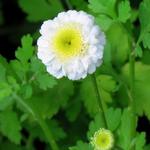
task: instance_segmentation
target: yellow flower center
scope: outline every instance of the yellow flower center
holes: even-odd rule
[[[91,142],[92,144],[95,148],[94,150],[110,150],[113,146],[114,141],[112,133],[108,130],[101,128],[103,129],[101,129],[96,132],[95,131],[94,137],[93,137]]]
[[[106,133],[102,133],[98,135],[97,134],[96,141],[95,142],[97,146],[104,149],[108,147],[109,146],[111,142],[110,143],[111,138],[110,140],[110,135],[109,135]]]
[[[59,58],[64,61],[70,59],[68,58],[72,58],[72,57],[80,55],[85,49],[81,32],[77,27],[70,25],[67,26],[59,29],[58,30],[55,35],[53,39],[53,45],[54,51]]]

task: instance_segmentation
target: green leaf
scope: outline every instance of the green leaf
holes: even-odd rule
[[[150,49],[150,33],[148,32],[144,34],[143,39],[143,44],[144,48],[146,48]]]
[[[141,2],[139,10],[139,17],[141,25],[141,27],[140,40],[144,41],[143,42],[143,44],[145,48],[149,48],[150,50],[150,45],[149,41],[150,43],[149,37],[150,39],[150,33],[149,35],[150,29],[150,22],[148,18],[149,18],[150,14],[150,2],[149,0],[145,0]]]
[[[16,113],[12,111],[2,111],[4,112],[0,112],[0,130],[2,133],[4,135],[10,139],[10,140],[16,144],[19,144],[21,140],[21,136],[20,129],[21,131],[21,126]]]
[[[142,116],[144,113],[150,120],[150,103],[149,99],[150,95],[149,88],[150,90],[150,77],[149,79],[150,71],[150,66],[139,62],[135,63],[135,86],[134,90],[135,96],[134,105],[136,113]],[[123,74],[126,79],[126,81],[129,81],[129,68],[128,70],[129,64],[127,64],[123,69]]]
[[[135,55],[141,58],[143,56],[143,52],[141,46],[137,45],[137,47],[135,49]]]
[[[120,123],[121,117],[121,109],[117,108],[118,109],[110,108],[106,111],[106,117],[108,128],[109,130],[114,131],[117,129]]]
[[[32,45],[33,41],[32,37],[28,34],[28,35],[22,37],[21,41],[22,47],[19,47],[15,53],[16,57],[23,63],[28,61],[31,57],[33,55],[34,47]]]
[[[120,65],[126,61],[128,57],[129,51],[131,47],[131,44],[129,40],[128,34],[126,30],[123,26],[124,25],[122,25],[118,23],[114,23],[109,29],[107,32],[107,36],[108,42],[109,42],[111,46],[111,50],[112,62],[116,64],[114,65]],[[122,39],[119,41],[118,43],[118,39]]]
[[[66,136],[66,134],[62,128],[61,128],[56,120],[50,120],[48,125],[49,125],[50,130],[52,131],[52,135],[53,135],[55,140],[58,141],[65,138]]]
[[[68,101],[70,97],[73,93],[73,91],[74,91],[72,82],[68,80],[59,80],[58,84],[53,88],[48,90],[49,91],[42,91],[38,89],[34,89],[34,95],[30,98],[25,100],[26,103],[33,109],[35,113],[39,114],[42,118],[46,118],[46,117],[50,118],[58,112],[60,108],[62,108],[66,106]]]
[[[4,110],[13,104],[14,101],[11,96],[7,97],[6,97],[0,100],[0,111],[3,111]]]
[[[78,141],[76,146],[70,147],[69,150],[93,150],[90,144],[82,142],[83,141]]]
[[[150,51],[143,51],[142,63],[145,64],[150,65],[150,58],[149,60],[150,56]]]
[[[30,84],[26,84],[22,86],[21,85],[21,89],[20,93],[22,96],[22,97],[26,99],[31,98],[33,91],[32,86]]]
[[[44,20],[49,19],[56,16],[59,12],[63,11],[63,7],[59,0],[48,0],[50,1],[42,0],[19,0],[19,4],[23,11],[27,13],[27,19],[32,22],[35,22]],[[40,13],[39,11],[40,9]]]
[[[25,79],[26,73],[29,69],[29,63],[25,63],[23,64],[19,61],[15,59],[15,60],[10,61],[10,65],[14,73],[15,76],[16,74],[17,78],[19,78],[22,83]]]
[[[99,89],[99,91],[101,95],[101,99],[106,102],[108,103],[112,102],[112,94],[117,90],[117,86],[118,87],[116,82],[112,76],[106,75],[100,74],[102,75],[97,76],[97,81]]]
[[[131,9],[130,4],[128,0],[124,0],[126,1],[121,1],[118,6],[118,17],[119,21],[123,22],[124,24],[131,16]]]
[[[99,110],[97,102],[95,90],[93,86],[92,80],[89,76],[89,78],[87,78],[84,80],[83,81],[81,85],[80,92],[82,102],[83,100],[84,106],[85,106],[87,110],[90,115],[91,116],[95,116],[95,115],[98,111]]]
[[[13,91],[14,92],[18,92],[16,91],[20,90],[20,85],[17,83],[16,79],[12,76],[7,76],[7,80]]]
[[[11,95],[12,91],[11,87],[8,83],[4,82],[0,82],[0,100],[2,100],[2,99]]]
[[[52,133],[54,140],[58,141],[63,139],[66,138],[66,134],[62,128],[60,126],[58,121],[53,119],[49,120],[51,119],[47,120],[45,120],[49,128],[49,129]],[[30,136],[32,136],[33,140],[37,138],[39,138],[41,141],[46,142],[44,141],[48,142],[48,140],[45,136],[39,125],[35,124],[28,124],[27,126],[26,124],[26,128],[25,126],[26,130],[30,133]]]
[[[108,92],[112,92],[116,91],[117,84],[113,77],[108,75],[99,75],[97,78],[98,83],[100,88],[105,91]]]
[[[66,111],[66,115],[68,119],[68,120],[72,122],[76,120],[76,119],[80,113],[81,109],[81,102],[79,98],[74,98],[76,99],[72,99],[67,106]]]
[[[139,17],[141,25],[142,31],[143,32],[145,30],[150,30],[150,20],[148,19],[150,15],[150,8],[149,10],[150,6],[150,1],[148,0],[143,0],[140,5],[139,10]]]
[[[112,59],[111,56],[112,58],[111,53],[111,47],[110,43],[107,42],[104,49],[103,61],[103,65],[108,66],[106,67],[111,67],[112,65],[112,61],[111,63]]]
[[[144,146],[146,142],[145,137],[145,133],[141,133],[136,137],[135,150],[143,150]]]
[[[31,59],[31,63],[29,64],[31,64],[31,68],[30,68],[32,72],[36,74],[40,72],[45,72],[45,67],[43,63],[35,56],[34,55]]]
[[[103,31],[107,31],[110,27],[113,22],[113,20],[109,17],[107,15],[99,14],[101,15],[96,16],[96,22],[99,26],[100,24],[100,28],[101,27]]]
[[[37,75],[36,80],[38,81],[39,85],[40,88],[44,90],[48,89],[46,88],[51,88],[55,86],[57,83],[55,79],[53,79],[55,78],[50,75],[45,73],[46,74],[41,74]]]
[[[115,13],[115,8],[116,0],[106,0],[108,1],[104,0],[100,0],[102,1],[96,0],[89,0],[89,8],[95,13],[108,15],[109,17],[114,18],[116,14]]]
[[[5,80],[6,70],[4,66],[0,63],[0,82]]]
[[[41,89],[46,90],[48,88],[53,88],[57,83],[56,79],[46,72],[46,68],[45,67],[37,57],[33,56],[31,59],[31,67],[30,69],[33,73],[32,78],[31,76],[30,82],[34,81],[37,84],[35,85],[39,84],[38,85]]]
[[[94,133],[100,129],[100,128],[104,128],[105,126],[102,114],[100,111],[98,114],[97,112],[97,114],[94,118],[94,120],[90,122],[89,127],[89,131],[87,133],[88,138],[91,139],[89,138],[93,137]]]
[[[118,145],[125,150],[130,149],[131,145],[132,147],[132,142],[134,141],[132,141],[135,135],[136,131],[135,132],[136,128],[136,118],[133,114],[131,109],[127,108],[128,109],[124,109],[121,120],[121,122],[120,126],[118,130],[118,138],[117,145]]]

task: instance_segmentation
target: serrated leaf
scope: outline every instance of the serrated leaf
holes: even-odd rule
[[[10,140],[16,144],[19,144],[21,140],[21,136],[20,129],[21,131],[21,126],[16,113],[12,111],[2,111],[4,112],[0,112],[0,130],[2,133],[4,135],[10,139]]]
[[[146,30],[150,30],[150,22],[148,18],[149,18],[150,14],[150,8],[149,10],[150,6],[150,1],[148,0],[143,0],[140,5],[139,10],[139,17],[141,25],[142,31]]]
[[[121,117],[121,109],[117,108],[118,109],[110,108],[106,111],[106,117],[108,128],[108,129],[112,131],[116,130],[120,123]]]
[[[144,47],[146,48],[150,48],[149,37],[150,39],[150,33],[149,35],[150,29],[150,23],[149,19],[146,18],[149,18],[150,14],[150,8],[149,10],[150,6],[150,2],[149,0],[145,0],[141,2],[139,10],[139,16],[141,27],[140,40],[144,41],[143,42]]]
[[[30,68],[33,73],[32,78],[31,76],[30,82],[34,81],[37,84],[35,85],[39,84],[38,85],[41,89],[46,90],[47,88],[51,88],[55,86],[57,83],[56,79],[46,72],[46,68],[45,67],[37,57],[32,57],[31,60],[31,68]]]
[[[137,45],[137,47],[135,49],[135,55],[141,58],[143,56],[143,52],[141,46]]]
[[[76,146],[70,147],[69,150],[92,150],[92,148],[90,144],[82,142],[83,141],[78,141]]]
[[[100,88],[101,86],[102,90],[105,90],[107,92],[114,92],[116,90],[117,84],[113,77],[108,75],[99,75],[97,78],[97,80]]]
[[[150,33],[148,32],[144,34],[143,39],[143,44],[144,48],[146,48],[150,49]]]
[[[58,141],[65,138],[66,136],[66,134],[62,128],[61,128],[56,120],[51,120],[51,122],[50,120],[48,124],[50,129],[51,130],[55,140]]]
[[[99,108],[97,102],[95,90],[93,86],[92,80],[91,78],[87,78],[84,80],[83,81],[81,85],[80,92],[81,96],[81,100],[83,100],[83,102],[88,112],[91,116],[94,116],[99,110]]]
[[[26,84],[22,86],[21,85],[20,95],[21,93],[22,97],[26,99],[31,98],[33,90],[31,85],[30,84]]]
[[[49,19],[56,16],[57,14],[63,10],[63,7],[59,0],[48,0],[50,1],[42,0],[19,0],[19,4],[23,11],[27,13],[28,14],[27,19],[32,22],[35,22],[44,20]],[[40,9],[40,14],[39,12]]]
[[[117,145],[119,145],[122,149],[126,150],[131,148],[132,144],[132,141],[135,135],[136,131],[136,120],[137,120],[134,114],[133,114],[131,109],[127,108],[128,109],[124,109],[121,120],[121,122],[120,126],[118,130],[118,138]]]
[[[106,0],[108,1],[103,0],[99,1],[100,0],[89,0],[89,8],[94,12],[100,14],[104,14],[109,16],[110,17],[114,18],[115,16],[115,8],[116,0]]]
[[[125,23],[131,16],[131,9],[130,4],[128,0],[124,0],[126,1],[121,1],[118,6],[118,18],[121,22]]]
[[[27,35],[22,37],[21,41],[22,47],[19,47],[15,53],[16,57],[22,62],[23,62],[23,63],[28,61],[31,57],[33,55],[34,47],[32,45],[33,40],[31,36],[29,34]]]
[[[14,74],[18,75],[16,76],[21,80],[19,81],[24,81],[25,76],[27,71],[28,71],[29,67],[29,64],[27,63],[22,64],[21,62],[15,59],[15,60],[10,61],[10,65],[12,68],[14,72]]]
[[[113,78],[112,76],[106,75],[100,74],[102,75],[97,76],[97,82],[99,89],[99,93],[100,91],[102,101],[104,101],[108,103],[112,102],[112,93],[116,91],[117,87],[117,83],[116,82]]]
[[[100,113],[96,113],[98,114],[94,117],[94,120],[90,122],[89,127],[89,131],[87,132],[87,136],[90,140],[91,137],[93,137],[94,133],[100,129],[101,128],[105,128],[105,124],[103,118],[101,111]]]
[[[20,86],[17,82],[15,78],[12,76],[7,76],[7,80],[13,91],[13,92],[17,92],[20,88]]]
[[[99,26],[100,24],[100,28],[101,27],[103,31],[107,31],[113,22],[113,20],[109,17],[105,15],[101,14],[96,17],[96,22]]]
[[[58,84],[53,88],[48,90],[49,91],[44,91],[44,92],[40,90],[41,91],[35,89],[34,92],[35,92],[33,96],[29,99],[26,100],[26,103],[33,109],[35,113],[39,114],[42,118],[46,118],[46,117],[50,118],[57,113],[59,109],[64,107],[65,105],[66,107],[67,102],[72,94],[73,94],[73,85],[71,81],[65,80],[59,80]]]
[[[135,92],[134,100],[134,104],[135,110],[137,114],[141,115],[145,114],[150,120],[150,103],[149,99],[150,95],[149,88],[150,90],[150,77],[149,79],[150,71],[150,66],[139,62],[135,63],[135,83],[134,94]],[[123,74],[127,81],[129,81],[129,68],[128,70],[129,64],[127,64],[123,69]]]
[[[7,97],[10,96],[10,95],[12,92],[11,86],[6,82],[0,82],[0,100],[2,100],[2,99]]]
[[[145,133],[140,133],[138,136],[137,134],[135,146],[135,150],[143,150],[144,146],[146,142],[145,135]]]
[[[37,82],[39,83],[39,87],[44,90],[48,89],[46,88],[51,88],[55,86],[57,83],[55,79],[50,75],[45,73],[46,74],[38,74],[36,78]]]
[[[41,72],[45,72],[45,67],[37,57],[33,56],[31,59],[31,71],[35,73]]]

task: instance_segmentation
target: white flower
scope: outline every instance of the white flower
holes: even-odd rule
[[[90,74],[94,72],[98,66],[100,66],[102,62],[104,45],[105,43],[105,38],[104,34],[96,24],[95,26],[94,17],[82,11],[68,10],[70,11],[58,13],[60,14],[52,20],[45,21],[41,27],[40,31],[41,35],[39,38],[37,43],[38,47],[38,58],[42,60],[42,61],[46,66],[48,72],[57,78],[62,78],[60,77],[66,76],[72,80],[77,80],[82,79],[86,77],[88,73]]]
[[[96,133],[95,131],[94,137],[91,138],[91,143],[94,147],[94,150],[109,150],[113,148],[114,142],[113,134],[111,133],[112,132],[103,128],[100,128]]]

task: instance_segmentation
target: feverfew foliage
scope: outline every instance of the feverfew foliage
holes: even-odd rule
[[[150,141],[148,138],[150,134],[145,124],[141,126],[141,117],[150,121],[150,41],[150,0],[142,0],[138,1],[130,0],[41,0],[18,0],[17,3],[21,10],[26,16],[24,22],[27,27],[23,27],[21,33],[25,33],[22,37],[18,46],[14,52],[14,58],[9,60],[0,54],[0,150],[36,150],[39,145],[36,143],[42,143],[42,150],[95,150],[91,143],[91,138],[96,137],[95,144],[99,143],[105,145],[105,139],[99,142],[99,138],[97,133],[103,129],[113,134],[113,146],[112,150],[150,150]],[[95,74],[89,75],[84,79],[76,81],[72,81],[65,77],[61,79],[57,79],[48,73],[45,66],[38,58],[37,54],[38,50],[37,41],[39,37],[39,28],[43,21],[55,18],[61,11],[68,11],[68,9],[74,9],[78,11],[83,10],[87,13],[94,16],[96,23],[106,35],[106,42],[102,59],[103,62],[100,67],[97,67]],[[0,25],[5,24],[5,14],[3,17],[3,10],[0,10]],[[49,37],[43,44],[40,40],[40,45],[44,47],[46,42],[50,41]],[[98,53],[92,53],[94,63],[94,58],[98,56]],[[91,39],[94,44],[97,36]],[[26,33],[31,25],[31,32]],[[84,33],[88,35],[86,28],[84,28]],[[97,146],[96,148],[101,150],[103,147]],[[70,70],[76,64],[72,63]],[[44,30],[45,36],[47,35],[47,30]],[[76,19],[78,18],[70,16],[71,19]],[[61,37],[65,37],[62,31]],[[17,36],[13,35],[14,41]],[[81,71],[78,67],[77,73]],[[82,16],[86,16],[83,12]],[[51,33],[55,30],[51,29]],[[65,18],[61,17],[62,21]],[[88,42],[88,36],[86,37]],[[46,62],[48,65],[50,62]]]

